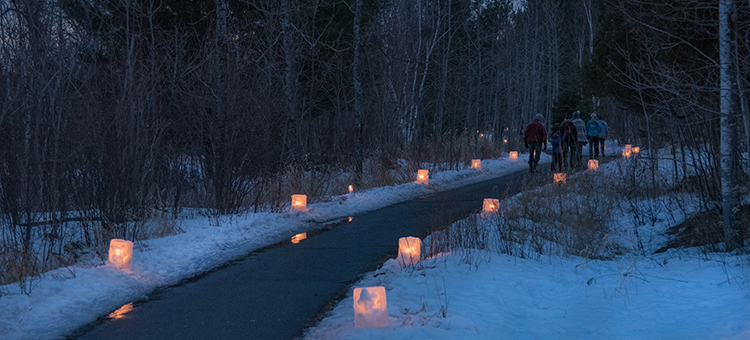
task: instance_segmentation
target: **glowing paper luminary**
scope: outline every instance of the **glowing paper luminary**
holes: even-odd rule
[[[385,327],[388,323],[388,317],[386,293],[384,286],[378,286],[374,287],[369,287],[355,288],[353,294],[354,322],[356,328],[371,327]]]
[[[133,248],[133,242],[125,240],[119,239],[111,239],[110,244],[107,265],[115,267],[121,269],[130,270],[131,268]]]
[[[588,170],[593,171],[598,171],[599,160],[592,159],[588,161]]]
[[[566,183],[566,173],[554,173],[554,182],[557,183]]]
[[[509,156],[510,159],[518,159],[518,152],[516,151],[510,151]]]
[[[481,164],[481,160],[479,159],[472,159],[471,164],[471,169],[480,169],[480,171],[482,167]]]
[[[637,154],[639,154],[640,150],[640,148],[638,147],[632,147],[632,153]]]
[[[306,233],[302,233],[292,236],[291,241],[293,244],[297,244],[302,240],[306,239]]]
[[[306,206],[306,195],[302,194],[294,194],[292,196],[291,211],[296,211],[305,212],[307,211]]]
[[[503,143],[508,143],[508,139],[506,138],[504,138],[503,141]]]
[[[485,218],[491,215],[497,214],[499,211],[499,199],[487,198],[485,198],[483,202],[483,207],[482,211],[480,215],[481,218]]]
[[[349,185],[348,188],[348,190],[350,194],[353,193],[354,190],[352,185]]]
[[[418,170],[416,183],[423,184],[428,184],[428,170],[427,170],[422,169]]]
[[[421,240],[416,237],[403,237],[399,239],[399,254],[397,260],[405,266],[413,265],[420,261],[421,255]]]
[[[632,148],[630,144],[626,144],[622,152],[622,156],[625,158],[627,158],[631,157],[632,153]]]

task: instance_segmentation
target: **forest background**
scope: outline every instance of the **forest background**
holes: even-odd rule
[[[471,158],[490,158],[520,147],[519,134],[537,112],[544,115],[547,126],[554,127],[577,110],[603,114],[615,138],[651,149],[669,148],[677,169],[691,167],[685,187],[701,196],[705,210],[739,211],[738,199],[746,191],[750,129],[747,100],[750,76],[750,1],[738,0],[530,0],[519,4],[497,0],[321,0],[317,1],[271,0],[0,0],[0,285],[17,281],[29,291],[29,279],[47,270],[75,262],[84,249],[96,249],[103,255],[109,238],[145,239],[142,222],[159,218],[168,226],[184,208],[199,208],[211,215],[284,210],[292,193],[306,193],[311,201],[346,192],[349,182],[359,189],[409,181],[411,172],[428,162],[449,169],[463,168]],[[733,235],[730,222],[728,250],[737,246],[743,235]],[[726,35],[729,51],[723,56],[719,37]]]

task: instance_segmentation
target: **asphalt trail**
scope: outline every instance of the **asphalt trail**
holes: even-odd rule
[[[211,272],[186,280],[176,286],[161,288],[149,294],[148,299],[134,302],[134,309],[118,320],[103,318],[76,331],[67,339],[159,339],[290,339],[301,337],[305,328],[312,326],[334,303],[342,298],[362,274],[375,269],[389,257],[395,257],[399,237],[410,236],[425,237],[431,229],[447,225],[479,211],[484,198],[503,198],[552,181],[549,165],[544,164],[542,172],[531,174],[526,170],[483,182],[400,203],[374,211],[354,215],[351,222],[343,222],[316,235],[311,232],[308,238],[296,244],[289,242],[260,250]]]

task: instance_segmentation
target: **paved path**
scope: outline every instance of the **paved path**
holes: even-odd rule
[[[288,243],[267,248],[223,268],[173,287],[164,288],[149,295],[149,300],[134,303],[135,308],[121,319],[102,321],[84,327],[69,338],[73,339],[225,339],[290,339],[302,336],[304,329],[310,326],[337,301],[344,297],[361,274],[375,269],[389,257],[395,257],[399,237],[408,236],[424,237],[432,227],[452,223],[480,210],[483,199],[489,197],[502,198],[551,181],[549,165],[543,165],[543,172],[533,174],[523,171],[491,180],[397,204],[374,211],[353,216],[353,220],[295,244]]]

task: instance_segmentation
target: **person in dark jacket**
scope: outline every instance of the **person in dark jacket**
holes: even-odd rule
[[[563,141],[567,136],[567,132],[560,136],[559,132],[555,132],[552,136],[552,140],[549,140],[552,146],[552,156],[553,158],[551,167],[551,171],[555,171],[557,166],[558,169],[559,167],[559,171],[563,171],[563,162],[562,147],[561,145]]]
[[[528,125],[524,134],[524,143],[527,149],[529,149],[529,163],[531,172],[536,172],[541,155],[542,147],[546,150],[547,138],[547,133],[542,121],[544,119],[541,114],[537,114],[533,122]]]
[[[578,160],[578,146],[577,148],[578,131],[575,125],[572,120],[566,118],[561,124],[561,131],[565,133],[566,137],[562,143],[562,149],[563,165],[567,167],[567,169],[572,169],[575,167]]]

